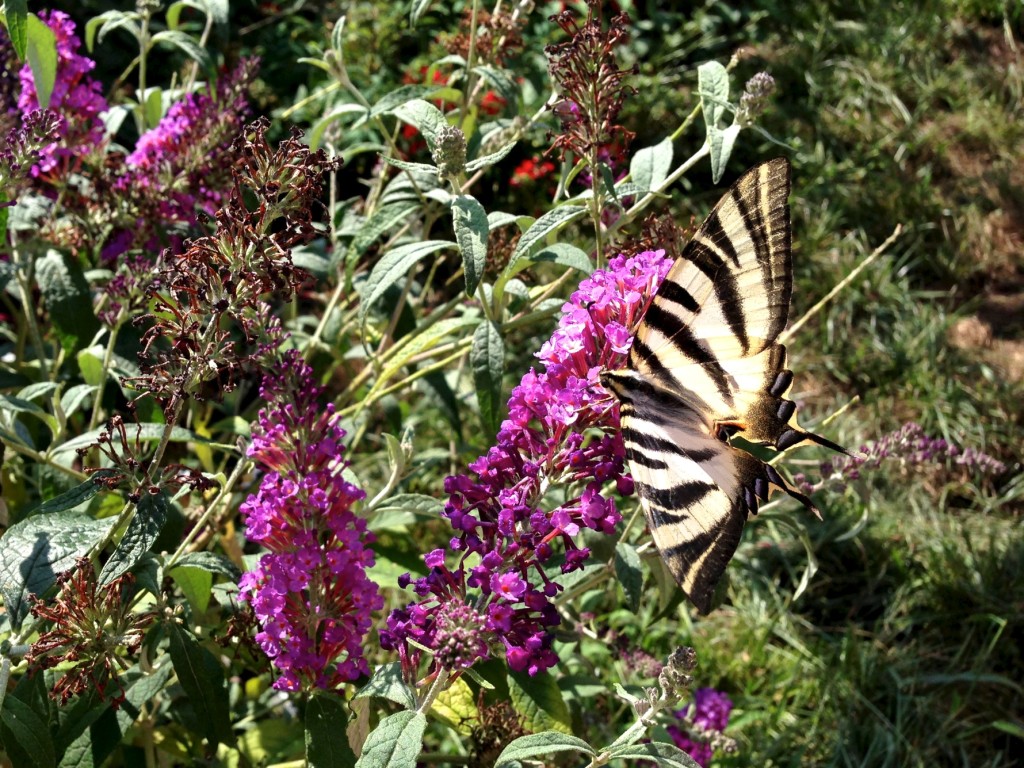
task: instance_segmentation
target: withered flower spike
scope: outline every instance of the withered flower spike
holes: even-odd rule
[[[599,4],[589,1],[587,21],[580,27],[571,11],[565,11],[551,17],[571,37],[570,41],[546,46],[545,51],[549,60],[549,71],[562,100],[552,108],[562,125],[562,134],[556,137],[550,150],[559,150],[564,160],[570,152],[580,158],[595,157],[599,149],[614,150],[614,155],[621,155],[635,134],[616,123],[626,96],[636,91],[624,82],[627,76],[635,73],[636,68],[618,69],[615,58],[616,49],[629,39],[629,17],[623,13],[612,18],[607,29],[603,27]]]
[[[115,707],[124,701],[125,692],[119,678],[119,672],[131,666],[130,659],[137,654],[147,630],[156,617],[154,612],[135,614],[129,610],[135,577],[129,573],[100,588],[92,562],[87,558],[80,558],[72,569],[61,574],[57,580],[59,593],[52,604],[33,596],[32,616],[49,623],[50,628],[42,633],[25,656],[31,670],[49,669],[65,663],[75,664],[61,675],[49,695],[64,704],[73,696],[94,690],[104,699],[109,697]],[[111,694],[107,693],[111,682],[117,690]]]

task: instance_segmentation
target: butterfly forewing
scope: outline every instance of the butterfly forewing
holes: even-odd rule
[[[725,441],[737,429],[746,440],[786,448],[809,439],[840,451],[841,447],[797,427],[794,404],[785,398],[792,381],[784,346],[775,342],[787,323],[792,287],[788,198],[790,187],[789,163],[781,158],[761,164],[745,174],[717,204],[673,266],[636,331],[626,371],[605,372],[601,382],[618,398],[627,459],[655,542],[678,583],[702,612],[709,610],[713,592],[737,546],[745,520],[774,489],[782,489],[813,509],[809,499],[788,486],[771,466]]]

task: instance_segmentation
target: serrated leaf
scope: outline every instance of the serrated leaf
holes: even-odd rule
[[[83,556],[108,533],[113,523],[111,519],[97,520],[72,512],[55,512],[25,519],[13,525],[4,533],[0,550],[0,591],[3,595],[5,608],[14,630],[19,629],[27,611],[28,594],[42,595],[53,585],[58,574],[71,568],[79,557]]]
[[[713,183],[718,183],[722,176],[738,130],[731,133],[731,140],[719,124],[728,106],[729,80],[727,69],[718,62],[710,61],[698,67],[698,87],[706,128],[706,140],[709,147]]]
[[[102,586],[108,584],[132,568],[149,549],[159,536],[167,519],[168,509],[168,498],[162,490],[156,493],[144,493],[140,500],[123,536],[101,571],[98,582]]]
[[[405,494],[397,494],[387,499],[374,510],[374,515],[392,511],[407,511],[414,515],[429,518],[438,518],[444,509],[443,503],[435,497],[423,494],[409,493]]]
[[[609,758],[616,759],[652,761],[657,765],[667,768],[700,768],[700,764],[695,761],[689,754],[672,744],[658,742],[654,743],[633,744],[612,748],[609,752]]]
[[[198,568],[213,574],[223,575],[232,581],[237,581],[241,574],[239,568],[225,556],[210,552],[203,551],[188,553],[177,560],[173,567],[183,567]]]
[[[521,263],[525,266],[530,263],[553,263],[575,269],[586,275],[590,275],[594,270],[594,265],[589,255],[581,249],[567,243],[558,243],[544,248]]]
[[[363,105],[352,103],[347,103],[334,107],[311,128],[307,136],[310,147],[315,150],[319,148],[326,129],[333,123],[352,115],[359,115],[361,119],[356,121],[357,125],[369,115],[369,110]]]
[[[473,692],[464,679],[460,677],[453,682],[448,688],[440,693],[435,700],[430,712],[444,721],[462,735],[467,736],[472,734],[474,726],[478,724],[479,713]]]
[[[535,732],[548,731],[556,731],[566,734],[572,734],[570,713],[554,678],[550,673],[543,671],[532,676],[523,672],[509,672],[508,679],[510,698],[515,708],[524,718],[524,727]]]
[[[72,415],[85,403],[86,399],[96,391],[96,387],[89,384],[79,384],[68,389],[62,396],[60,401],[61,409],[67,418]]]
[[[504,344],[500,330],[495,323],[485,320],[478,327],[474,334],[470,357],[479,408],[484,425],[492,433],[496,433],[499,425],[502,411],[501,391],[504,368]]]
[[[478,324],[478,319],[470,317],[459,317],[457,318],[445,318],[435,323],[424,330],[402,340],[400,348],[393,353],[374,385],[374,390],[385,386],[397,372],[407,364],[410,359],[432,349],[440,342],[456,332]]]
[[[163,424],[148,422],[147,423],[127,425],[129,439],[133,441],[137,439],[141,442],[153,442],[161,439],[165,428]],[[70,452],[89,447],[96,443],[99,436],[103,430],[97,429],[79,435],[67,441],[54,449],[54,452]],[[171,429],[170,442],[190,442],[209,443],[209,441],[202,438],[186,428],[176,426]]]
[[[518,103],[519,97],[519,87],[513,75],[506,70],[499,69],[489,65],[478,65],[472,70],[478,74],[490,85],[494,88],[498,95],[514,108]]]
[[[467,295],[472,297],[483,275],[486,264],[488,234],[489,230],[486,211],[476,199],[468,195],[459,195],[452,201],[452,213],[455,236],[462,255]]]
[[[0,718],[4,732],[4,742],[10,746],[12,742],[25,757],[32,762],[28,764],[37,768],[53,768],[56,764],[56,751],[46,722],[26,703],[11,695],[4,697]]]
[[[465,169],[467,173],[472,173],[482,168],[490,166],[499,162],[507,156],[517,144],[519,140],[516,140],[487,155],[473,159],[467,163]]]
[[[410,22],[412,26],[415,26],[422,15],[430,6],[433,0],[413,0],[412,6],[410,12]]]
[[[584,206],[568,205],[563,205],[549,211],[532,223],[522,235],[513,253],[505,273],[516,274],[518,261],[531,255],[534,249],[540,246],[547,237],[583,215],[587,210]]]
[[[567,751],[578,752],[593,757],[598,754],[596,750],[583,740],[569,734],[553,731],[547,731],[524,736],[516,739],[507,745],[495,761],[494,768],[508,768],[526,759]]]
[[[416,172],[420,172],[437,173],[438,169],[436,166],[430,164],[407,161],[381,154],[381,158],[387,163],[395,167],[405,170]]]
[[[716,184],[720,181],[738,136],[741,130],[741,126],[734,123],[723,130],[717,131],[713,138],[709,136],[710,145],[710,155],[712,167],[712,181]]]
[[[311,696],[306,706],[304,722],[305,732],[306,762],[309,768],[353,768],[356,763],[356,757],[349,744],[346,734],[348,722],[344,699],[337,695],[318,691]]]
[[[181,590],[197,615],[203,614],[208,607],[212,596],[212,586],[213,578],[211,572],[198,568],[177,566],[169,570],[169,574]]]
[[[517,215],[501,211],[493,211],[488,214],[488,222],[489,230],[492,231],[499,228],[516,222],[518,218]]]
[[[356,233],[350,246],[346,260],[350,262],[362,255],[379,238],[386,233],[394,229],[418,207],[418,203],[414,201],[402,201],[385,205],[379,208],[367,219],[363,222]]]
[[[176,30],[163,30],[151,36],[151,43],[179,49],[190,59],[196,62],[204,69],[209,69],[211,65],[209,53],[198,44],[194,38],[186,33]]]
[[[387,114],[408,103],[415,100],[423,101],[421,99],[435,89],[435,87],[421,84],[409,84],[400,87],[386,94],[371,107],[369,113],[371,117]]]
[[[37,97],[37,101],[41,109],[49,109],[56,77],[58,59],[55,34],[35,13],[27,16],[25,57],[31,69]]]
[[[673,145],[670,138],[666,138],[657,145],[640,149],[633,157],[630,164],[630,175],[632,180],[638,187],[648,190],[654,190],[660,187],[667,177],[671,168],[673,157]]]
[[[232,744],[234,740],[229,713],[228,689],[225,684],[223,671],[217,659],[199,643],[193,635],[177,624],[173,623],[167,625],[170,655],[177,678],[196,713],[198,722],[205,726],[204,735],[213,743]]]
[[[415,768],[419,756],[422,749],[422,739],[427,721],[425,716],[420,712],[402,711],[384,718],[376,728],[367,737],[360,757],[356,764],[356,768]]]
[[[56,382],[37,382],[29,385],[23,388],[18,392],[17,397],[24,400],[30,401],[34,401],[35,399],[54,392],[59,386]]]
[[[643,579],[643,575],[640,557],[633,546],[625,542],[620,541],[616,546],[615,560],[614,564],[617,580],[622,587],[629,609],[634,612],[639,610]]]
[[[388,699],[410,710],[415,709],[417,705],[415,694],[403,678],[400,662],[392,662],[377,668],[366,685],[356,693],[355,699],[372,697]]]
[[[431,152],[436,148],[436,137],[439,130],[447,124],[443,114],[437,107],[430,103],[421,99],[413,99],[391,110],[393,114],[401,120],[415,127],[423,136]]]
[[[25,61],[27,46],[27,27],[28,21],[27,0],[6,0],[5,7],[7,32],[19,61]]]
[[[114,474],[113,470],[101,469],[93,474],[90,478],[79,485],[59,495],[40,504],[29,512],[26,518],[58,512],[72,509],[88,501],[105,488],[97,481]]]
[[[99,327],[99,323],[93,311],[91,293],[79,263],[70,256],[51,249],[45,256],[36,262],[36,278],[44,304],[64,349],[69,352],[79,348],[92,339]]]
[[[425,257],[444,248],[457,247],[456,243],[449,241],[429,240],[422,242],[416,242],[403,245],[390,249],[374,266],[366,280],[360,285],[359,290],[362,297],[360,311],[363,322],[371,306],[384,295],[389,288],[403,278],[412,267]]]

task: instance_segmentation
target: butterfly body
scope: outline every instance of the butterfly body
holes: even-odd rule
[[[776,340],[787,324],[792,287],[791,244],[788,198],[790,188],[789,163],[780,157],[750,169],[719,201],[672,267],[636,330],[626,369],[602,373],[601,384],[619,400],[621,429],[630,470],[656,545],[674,577],[701,612],[709,612],[715,588],[738,545],[745,521],[775,489],[787,492],[817,514],[810,500],[787,484],[773,466],[729,443],[730,436],[783,450],[809,440],[843,452],[840,446],[798,427],[794,402],[786,399],[793,377],[786,367],[786,349]]]

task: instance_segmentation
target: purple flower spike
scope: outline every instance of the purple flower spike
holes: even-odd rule
[[[544,370],[527,372],[508,400],[509,417],[502,423],[494,447],[468,467],[473,474],[446,478],[445,489],[449,496],[444,512],[454,532],[449,550],[462,555],[457,565],[447,567],[436,552],[425,557],[431,573],[411,583],[420,601],[392,613],[380,638],[385,648],[398,650],[408,680],[415,678],[421,651],[405,641],[412,640],[435,651],[433,674],[439,666],[455,670],[442,652],[440,613],[450,603],[470,605],[486,619],[477,628],[479,643],[461,641],[458,670],[488,655],[488,648],[504,646],[509,668],[534,674],[552,667],[558,660],[552,649],[552,628],[560,622],[553,600],[562,587],[551,579],[543,565],[563,551],[560,569],[564,574],[583,568],[590,552],[573,541],[583,528],[611,534],[620,518],[613,500],[602,495],[602,484],[614,480],[619,491],[632,489],[623,474],[624,451],[620,435],[593,435],[590,431],[614,426],[616,402],[599,385],[601,369],[623,367],[633,330],[672,264],[662,251],[647,251],[632,257],[619,256],[582,283],[565,307],[557,328],[538,354]],[[579,487],[578,495],[553,507],[543,504],[546,490],[554,484]]]
[[[250,602],[261,626],[256,641],[281,673],[273,687],[283,690],[333,689],[370,671],[362,651],[362,639],[370,627],[372,611],[382,608],[384,600],[365,571],[374,564],[373,552],[366,547],[374,540],[364,521],[353,513],[352,505],[366,494],[342,478],[344,431],[338,427],[332,406],[322,409],[316,404],[321,390],[312,384],[312,371],[295,350],[286,354],[276,373],[267,373],[260,392],[268,403],[254,426],[249,455],[267,470],[257,493],[249,497],[241,508],[247,527],[247,537],[269,549],[255,570],[242,575],[240,598]]]
[[[702,688],[695,691],[693,704],[675,712],[682,726],[669,725],[666,729],[678,747],[689,754],[702,766],[708,766],[710,762],[722,732],[726,728],[733,705],[727,695],[711,688]]]

